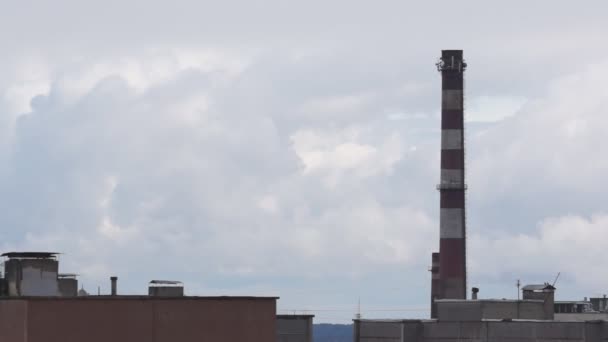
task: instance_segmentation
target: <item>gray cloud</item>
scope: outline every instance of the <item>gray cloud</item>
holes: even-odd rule
[[[124,288],[135,291],[139,284],[165,270],[176,277],[192,279],[194,288],[204,289],[205,277],[250,277],[252,283],[265,276],[318,277],[324,274],[364,275],[369,267],[388,264],[421,268],[419,256],[434,239],[433,221],[424,211],[395,197],[389,206],[383,205],[368,188],[377,184],[381,190],[389,185],[382,179],[393,174],[396,162],[407,163],[401,151],[406,143],[397,129],[382,128],[382,121],[372,120],[378,131],[365,126],[364,121],[333,127],[319,126],[314,120],[301,128],[272,118],[284,108],[306,108],[317,95],[303,95],[290,106],[263,95],[282,88],[280,81],[268,91],[245,85],[252,80],[247,72],[225,82],[225,76],[185,69],[139,93],[121,76],[103,77],[87,91],[70,94],[72,78],[57,80],[48,95],[36,96],[30,113],[19,116],[3,182],[3,226],[20,226],[20,233],[7,231],[3,236],[4,248],[24,248],[61,249],[68,254],[64,261],[66,267],[79,268],[85,283],[99,283],[111,271],[130,276]],[[178,260],[200,260],[179,266]],[[381,130],[390,133],[384,137],[375,135]]]

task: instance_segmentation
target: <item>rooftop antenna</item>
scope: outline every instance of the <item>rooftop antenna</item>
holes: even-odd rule
[[[560,276],[561,272],[558,272],[558,273],[552,284],[553,288],[554,286],[555,285],[557,281]]]
[[[361,311],[360,298],[359,296],[358,300],[357,315],[356,313],[355,318],[359,320],[362,316],[361,315]]]
[[[517,287],[517,298],[519,302],[520,299],[520,285],[521,287],[520,279],[517,279],[516,285]]]

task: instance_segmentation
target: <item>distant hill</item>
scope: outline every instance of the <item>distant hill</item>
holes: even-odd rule
[[[353,342],[353,328],[352,324],[313,324],[313,330],[314,342]]]

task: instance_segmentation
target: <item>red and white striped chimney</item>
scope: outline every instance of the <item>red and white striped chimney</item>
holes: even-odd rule
[[[443,50],[437,66],[442,76],[442,116],[441,123],[442,127],[441,142],[441,168],[440,183],[437,188],[440,192],[440,245],[439,260],[440,298],[451,299],[466,299],[466,243],[465,210],[465,189],[464,136],[463,96],[464,84],[463,74],[466,68],[466,64],[463,59],[462,50]]]

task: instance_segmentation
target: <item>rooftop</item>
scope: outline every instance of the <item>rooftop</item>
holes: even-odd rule
[[[592,304],[588,301],[556,301],[553,303],[558,304],[584,304],[588,305]]]
[[[198,301],[213,300],[223,300],[227,301],[234,300],[278,300],[280,297],[267,297],[245,296],[191,296],[169,297],[159,297],[144,295],[118,295],[114,296],[110,295],[89,295],[87,296],[64,297],[54,296],[28,296],[6,297],[0,298],[0,301],[11,300],[47,301],[84,301],[107,300],[140,300],[170,300],[175,301],[194,300]]]
[[[541,323],[552,324],[556,323],[563,324],[579,324],[582,322],[574,321],[561,321],[549,320],[527,319],[490,319],[482,318],[479,322],[509,322],[532,323]],[[387,323],[441,323],[436,319],[353,319],[354,322],[358,322]],[[600,320],[588,320],[584,322],[591,323],[600,323],[604,321]]]
[[[278,313],[277,318],[286,319],[295,319],[293,320],[302,319],[306,319],[313,318],[316,316],[312,314],[279,314]]]
[[[437,322],[437,320],[435,319],[366,319],[360,318],[362,319],[353,319],[353,321],[358,322],[363,322],[384,323],[414,323],[423,322],[421,323]]]
[[[151,280],[149,283],[149,284],[154,285],[170,285],[179,286],[183,286],[183,283],[180,281],[162,280]]]
[[[521,300],[513,299],[493,299],[489,298],[487,299],[435,299],[435,302],[440,303],[511,303],[515,302],[528,303],[533,303],[544,302],[540,299],[519,299]]]
[[[11,258],[36,258],[41,259],[54,258],[61,253],[53,252],[8,252],[3,254],[0,256]]]

